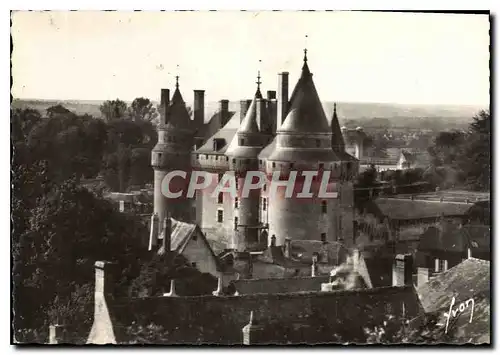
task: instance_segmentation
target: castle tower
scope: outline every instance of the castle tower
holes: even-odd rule
[[[168,212],[171,217],[180,220],[191,220],[191,202],[182,196],[174,199],[168,199],[164,194],[164,179],[168,172],[176,170],[186,171],[188,175],[186,179],[178,177],[171,180],[170,185],[170,189],[174,192],[183,189],[189,178],[189,173],[191,170],[191,157],[195,128],[191,120],[184,101],[179,89],[179,78],[177,75],[176,80],[176,88],[171,100],[168,99],[169,91],[162,88],[161,103],[160,122],[157,128],[158,132],[158,141],[152,152],[152,166],[154,170],[154,212],[157,216],[157,219],[161,225]],[[162,225],[158,227],[156,235],[160,235],[163,229]],[[154,247],[157,243],[156,239],[150,242],[150,248]]]
[[[305,178],[300,176],[302,171],[316,171],[320,177],[313,178],[311,184],[311,191],[316,192],[316,196],[309,198],[284,198],[284,188],[274,197],[269,198],[269,240],[275,237],[276,245],[283,245],[287,237],[293,240],[312,240],[333,241],[338,240],[340,234],[336,220],[340,213],[338,198],[318,198],[317,194],[321,181],[321,175],[328,170],[330,174],[326,191],[335,195],[342,172],[342,158],[332,149],[332,145],[341,146],[341,142],[332,142],[332,130],[328,122],[317,93],[307,61],[307,50],[305,50],[304,59],[301,75],[291,95],[285,120],[277,131],[275,150],[267,157],[266,172],[270,177],[275,171],[286,177],[293,171],[297,171],[296,187],[305,183]]]
[[[259,244],[260,225],[259,220],[260,194],[260,189],[254,189],[250,190],[248,196],[242,196],[241,192],[248,172],[259,170],[258,154],[267,142],[269,137],[266,132],[262,132],[259,126],[264,130],[267,126],[265,124],[271,120],[269,119],[266,104],[262,97],[260,90],[260,75],[259,73],[257,84],[257,90],[251,103],[236,133],[237,138],[236,145],[226,153],[230,160],[230,170],[234,171],[239,191],[238,200],[235,204],[236,222],[234,226],[233,246],[240,251],[244,251]]]

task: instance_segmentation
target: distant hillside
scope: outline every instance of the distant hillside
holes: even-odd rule
[[[426,125],[429,119],[435,122],[440,121],[441,125],[454,124],[468,124],[473,116],[480,110],[485,108],[470,106],[432,105],[413,105],[391,104],[367,103],[351,103],[337,102],[337,111],[341,124],[347,120],[353,120],[361,123],[370,121],[374,118],[389,119],[391,126],[398,127],[405,126],[410,123],[412,126],[420,124],[415,119],[423,120],[422,124]],[[97,117],[101,116],[99,108],[103,101],[93,100],[74,100],[70,101],[64,100],[29,100],[15,99],[11,106],[14,108],[23,108],[30,107],[44,112],[48,107],[60,104],[72,111],[79,114],[89,114]],[[218,102],[206,102],[205,115],[207,121],[217,111],[219,106]],[[334,102],[327,101],[323,103],[323,107],[328,118],[332,117]],[[235,111],[239,110],[239,101],[233,101],[229,103],[229,109]],[[192,101],[187,103],[192,106]]]

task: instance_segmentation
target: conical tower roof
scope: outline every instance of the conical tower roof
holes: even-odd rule
[[[237,131],[237,133],[259,133],[259,130],[257,122],[256,107],[256,103],[257,95],[252,101],[250,106],[246,114]]]
[[[330,127],[322,106],[313,81],[312,76],[307,63],[307,56],[305,50],[304,63],[301,75],[291,95],[289,110],[284,122],[278,132],[303,133],[330,133]]]
[[[188,129],[192,129],[191,119],[186,107],[186,105],[180,92],[179,87],[178,77],[176,77],[176,88],[171,101],[168,109],[166,122],[168,126],[172,126],[176,128]]]
[[[337,116],[336,103],[334,103],[334,109],[331,122],[332,140],[332,147],[334,151],[345,151],[345,145],[344,141]]]

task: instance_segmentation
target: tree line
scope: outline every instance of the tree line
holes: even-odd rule
[[[160,256],[148,252],[144,242],[149,236],[147,219],[131,213],[120,213],[115,205],[103,198],[101,190],[85,188],[81,181],[102,175],[108,190],[125,191],[133,185],[141,186],[151,182],[150,152],[156,141],[153,107],[147,99],[136,99],[129,108],[118,100],[106,102],[100,107],[104,118],[76,114],[59,105],[51,107],[44,113],[31,109],[11,109],[11,146],[12,150],[11,171],[11,212],[13,327],[15,341],[46,342],[48,324],[72,325],[80,328],[79,334],[84,334],[90,330],[93,315],[94,263],[98,260],[108,260],[116,263],[119,271],[116,279],[117,295],[137,297],[168,292],[169,278],[182,278],[186,284],[180,287],[187,294],[199,294],[211,292],[216,286],[215,278],[197,271],[181,256],[173,252]]]

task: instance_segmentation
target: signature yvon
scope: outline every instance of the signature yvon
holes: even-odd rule
[[[470,309],[470,316],[469,323],[473,322],[472,321],[473,316],[474,312],[474,299],[472,298],[469,299],[464,302],[460,303],[455,309],[453,309],[456,300],[455,297],[453,297],[450,304],[449,311],[449,312],[443,314],[447,318],[446,322],[445,333],[447,333],[450,318],[455,318],[457,317],[464,312],[471,306]]]

